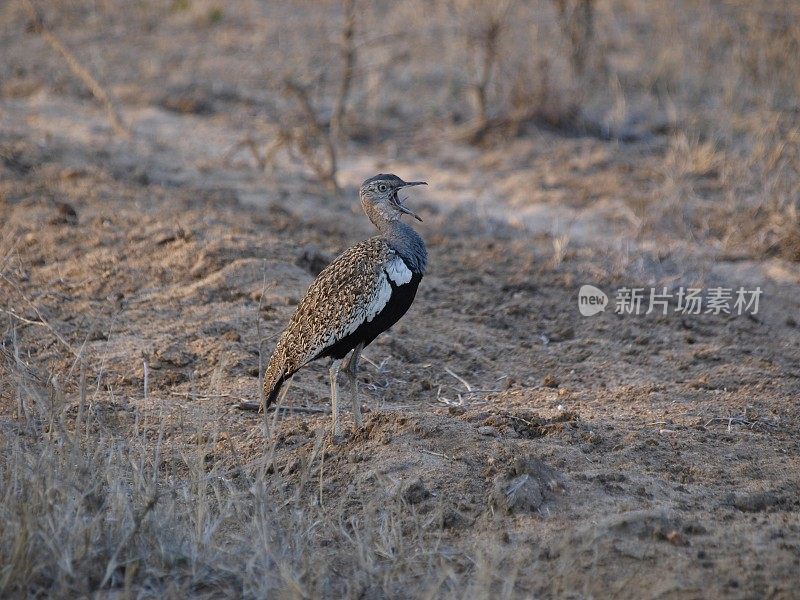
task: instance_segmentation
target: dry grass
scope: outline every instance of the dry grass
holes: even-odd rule
[[[514,586],[501,555],[480,549],[472,556],[449,552],[441,540],[441,512],[419,515],[401,494],[387,494],[382,502],[361,491],[356,483],[344,497],[326,498],[319,484],[324,468],[325,443],[321,433],[295,484],[285,480],[272,459],[270,436],[264,436],[265,457],[243,465],[222,436],[201,433],[208,425],[201,416],[182,433],[196,432],[182,446],[164,442],[165,419],[147,424],[138,414],[106,415],[90,409],[85,424],[76,423],[74,405],[55,406],[37,395],[23,399],[32,410],[29,419],[5,424],[0,449],[2,456],[0,515],[0,593],[5,597],[42,596],[86,597],[100,590],[115,590],[138,597],[301,597],[419,597],[420,591],[431,597],[508,597]],[[22,381],[22,395],[30,387]]]

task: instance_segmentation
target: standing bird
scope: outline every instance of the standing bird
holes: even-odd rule
[[[341,426],[338,416],[337,376],[343,359],[352,350],[346,369],[351,383],[353,412],[357,428],[364,426],[357,394],[357,368],[361,351],[402,317],[411,305],[427,264],[427,252],[424,242],[413,228],[401,220],[403,213],[422,220],[404,205],[397,193],[403,188],[427,184],[423,182],[405,182],[394,174],[380,174],[364,181],[359,190],[360,205],[381,234],[352,246],[324,269],[312,283],[280,337],[266,370],[264,381],[265,411],[278,397],[280,405],[288,390],[290,379],[297,370],[312,361],[324,357],[332,359],[329,366],[334,436],[341,437]]]

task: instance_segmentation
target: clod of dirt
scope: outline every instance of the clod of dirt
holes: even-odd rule
[[[352,441],[355,444],[362,444],[369,441],[373,441],[382,444],[388,444],[391,440],[393,436],[393,431],[397,431],[397,424],[402,425],[401,423],[397,423],[398,419],[395,415],[380,412],[370,415],[365,421],[364,427],[358,430],[353,434]]]
[[[767,491],[740,495],[729,494],[726,498],[725,504],[731,505],[742,512],[763,512],[769,508],[780,504],[782,500],[779,496],[772,492]]]
[[[537,511],[545,501],[545,496],[540,482],[526,473],[515,478],[510,482],[496,481],[493,497],[493,505],[503,508],[507,513]]]
[[[550,388],[557,388],[560,384],[559,380],[555,376],[551,374],[547,374],[544,378],[543,383],[544,386]]]
[[[549,338],[551,342],[556,343],[564,341],[571,340],[575,338],[575,332],[573,327],[567,327],[558,330],[549,334]]]
[[[609,531],[622,537],[635,537],[643,541],[648,539],[672,542],[671,540],[679,541],[680,529],[680,523],[663,514],[644,511],[635,511],[612,519],[608,527]]]
[[[154,236],[153,242],[157,246],[163,246],[179,240],[188,240],[192,238],[192,233],[185,230],[181,227],[176,227],[178,228],[165,230]]]
[[[483,425],[485,426],[480,426],[477,430],[479,434],[485,436],[500,437],[500,433],[495,427],[491,426]]]
[[[670,529],[666,531],[657,530],[654,534],[657,539],[666,541],[675,546],[686,546],[690,545],[689,541],[686,538],[678,529]]]
[[[462,529],[472,525],[474,519],[460,511],[452,507],[446,507],[443,512],[442,517],[442,528],[449,529]]]
[[[575,413],[568,411],[561,412],[556,418],[546,419],[535,413],[525,411],[513,412],[499,411],[484,418],[482,425],[491,426],[502,432],[513,431],[523,438],[534,439],[569,428],[570,424],[578,421],[578,417]]]
[[[181,114],[209,115],[215,112],[213,104],[204,94],[202,90],[187,90],[187,91],[167,93],[159,102],[160,106],[166,110]]]
[[[189,273],[193,278],[201,278],[208,270],[208,264],[207,254],[205,251],[201,251],[198,255],[196,260],[192,267],[190,268]]]
[[[149,365],[151,369],[157,369],[161,368],[165,365],[181,368],[189,365],[194,362],[194,357],[183,349],[182,345],[174,343],[163,348],[157,349]]]
[[[78,216],[76,211],[73,206],[65,202],[59,201],[55,202],[56,214],[51,218],[50,223],[53,224],[57,224],[78,225]]]
[[[418,478],[403,486],[401,494],[404,500],[410,504],[417,504],[427,499],[432,495],[425,487],[421,479]]]
[[[560,477],[556,471],[546,465],[538,459],[519,457],[514,462],[508,472],[495,478],[491,501],[494,506],[502,509],[509,513],[538,511],[554,492],[563,488]]]

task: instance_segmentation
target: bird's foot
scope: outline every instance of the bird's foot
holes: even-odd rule
[[[334,445],[341,445],[347,441],[347,436],[341,431],[337,432],[335,431],[331,431],[330,436],[330,442]]]
[[[341,443],[344,439],[342,423],[340,419],[336,419],[333,424],[330,430],[331,441],[335,444]]]
[[[363,414],[371,412],[370,406],[366,405],[362,406],[360,405],[354,405],[353,416],[354,422],[357,430],[364,429],[364,419]]]

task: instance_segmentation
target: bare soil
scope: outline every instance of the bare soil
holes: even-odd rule
[[[312,277],[337,253],[373,232],[356,201],[357,182],[382,170],[431,183],[408,201],[425,220],[418,228],[430,248],[430,270],[408,315],[366,350],[360,378],[367,425],[357,432],[346,413],[344,443],[329,440],[330,415],[291,408],[329,409],[325,364],[301,371],[277,426],[271,472],[280,477],[282,494],[297,490],[308,505],[380,504],[399,497],[408,519],[436,535],[441,556],[455,556],[465,577],[480,571],[481,557],[492,556],[511,578],[509,596],[592,598],[688,597],[793,598],[800,583],[800,336],[800,269],[796,263],[732,256],[679,238],[626,236],[630,215],[622,198],[652,193],[644,173],[657,167],[668,143],[660,138],[623,144],[540,129],[499,149],[477,150],[446,139],[415,138],[400,149],[379,143],[349,145],[342,162],[342,194],[325,192],[296,164],[263,175],[242,152],[226,162],[224,154],[248,133],[247,102],[199,92],[209,111],[189,110],[169,91],[126,99],[122,84],[116,89],[136,136],[127,142],[111,135],[101,107],[55,85],[22,90],[0,96],[0,318],[7,354],[15,343],[30,378],[50,398],[55,375],[71,420],[78,412],[81,363],[90,389],[87,410],[102,430],[125,438],[136,421],[165,424],[147,442],[163,444],[160,469],[202,442],[205,463],[243,470],[269,452],[261,414],[239,410],[240,401],[258,402],[260,334],[266,356]],[[616,315],[610,310],[588,319],[577,312],[577,289],[586,282],[607,290],[636,285],[762,286],[764,293],[757,316]],[[7,424],[19,421],[16,375],[0,378],[0,411]],[[347,588],[353,597],[415,596],[418,591],[396,584]],[[572,232],[566,252],[555,255],[559,226]],[[532,203],[513,194],[526,185],[541,191]]]

